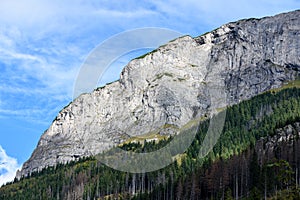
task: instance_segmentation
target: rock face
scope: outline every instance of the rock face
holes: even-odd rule
[[[277,157],[282,157],[287,159],[291,161],[297,159],[295,160],[299,159],[299,153],[298,155],[300,140],[299,141],[300,133],[300,122],[296,122],[283,127],[276,130],[274,136],[269,136],[264,138],[260,138],[257,142],[255,146],[255,147],[258,157],[259,162],[262,163],[267,159],[268,160],[274,160],[279,158]]]
[[[39,142],[30,159],[23,165],[22,170],[18,173],[19,177],[58,163],[63,163],[80,157],[93,155],[108,149],[130,137],[155,131],[160,134],[177,134],[179,128],[194,118],[199,118],[214,110],[252,97],[267,90],[279,87],[286,82],[299,76],[300,64],[300,11],[287,13],[261,19],[249,19],[227,24],[211,32],[195,38],[185,36],[174,40],[141,58],[133,60],[123,69],[119,81],[98,89],[91,93],[81,95],[61,111],[48,129],[41,137]],[[227,99],[222,99],[209,91],[214,87],[225,88]],[[217,104],[212,105],[212,97]]]

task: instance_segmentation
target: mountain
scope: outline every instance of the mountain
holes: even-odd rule
[[[183,153],[178,155],[176,160],[168,166],[156,171],[144,173],[132,173],[115,170],[103,164],[97,159],[91,157],[68,163],[46,168],[38,173],[34,172],[29,176],[8,184],[0,188],[0,200],[38,199],[69,199],[150,199],[221,199],[258,199],[274,197],[274,199],[300,199],[299,175],[300,169],[300,80],[290,83],[278,89],[263,93],[250,99],[228,107],[226,113],[226,118],[223,131],[218,141],[210,153],[204,158],[200,158],[198,154],[210,123],[210,118],[199,123],[196,136],[188,149]],[[151,152],[166,146],[176,138],[172,137],[155,142],[151,141],[142,143],[130,141],[121,145],[121,149],[142,153]]]
[[[133,60],[124,68],[118,81],[97,89],[88,94],[83,94],[61,110],[49,128],[41,137],[36,148],[28,161],[23,166],[17,177],[26,176],[34,172],[59,163],[65,163],[79,158],[92,156],[109,149],[127,140],[132,136],[153,133],[157,135],[174,135],[179,133],[181,127],[195,119],[201,119],[211,113],[215,113],[229,105],[235,104],[269,90],[278,88],[299,76],[300,64],[300,10],[260,19],[249,19],[227,24],[209,33],[193,38],[189,36],[185,36],[172,41],[150,53]]]

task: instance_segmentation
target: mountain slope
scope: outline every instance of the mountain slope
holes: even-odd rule
[[[249,19],[227,24],[207,34],[194,38],[187,36],[174,40],[141,58],[131,61],[121,73],[120,80],[88,94],[83,94],[60,112],[49,128],[42,136],[30,159],[24,164],[18,178],[49,166],[67,162],[81,157],[94,155],[124,141],[130,137],[156,131],[160,134],[172,135],[177,134],[179,128],[193,119],[203,117],[206,113],[216,112],[216,108],[221,108],[252,97],[265,91],[279,87],[289,80],[293,80],[299,75],[300,65],[300,10],[261,19]],[[227,93],[226,100],[224,94],[212,93],[211,88],[216,88]],[[164,124],[170,124],[169,128],[164,129]]]
[[[205,159],[200,159],[197,155],[207,129],[209,120],[204,121],[199,125],[198,132],[190,148],[171,165],[158,171],[138,174],[118,171],[105,166],[93,158],[45,169],[41,172],[32,174],[32,176],[0,188],[0,199],[87,199],[114,199],[118,198],[123,199],[173,199],[224,199],[224,196],[247,197],[252,200],[258,198],[250,198],[255,195],[260,199],[264,194],[271,196],[279,190],[286,189],[287,183],[289,192],[292,192],[292,186],[296,186],[300,179],[299,175],[300,157],[299,151],[300,119],[300,89],[291,88],[276,92],[267,92],[228,108],[224,129],[219,141],[210,154]],[[161,141],[158,145],[151,142],[144,144],[130,143],[123,145],[123,149],[140,152],[148,152],[163,147],[167,141]],[[290,166],[295,177],[288,176],[283,185],[276,180],[282,178],[278,170],[284,170],[282,173],[291,172],[285,170],[285,165]],[[281,169],[278,165],[284,164]]]

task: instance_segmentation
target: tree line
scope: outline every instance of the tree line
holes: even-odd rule
[[[83,158],[78,161],[74,161],[64,165],[60,164],[54,167],[49,167],[39,172],[32,173],[30,177],[25,177],[20,180],[16,180],[0,188],[0,199],[113,199],[221,199],[243,198],[248,199],[259,199],[264,196],[269,197],[273,195],[298,195],[298,173],[299,159],[297,155],[291,158],[287,155],[293,155],[298,153],[298,138],[289,143],[283,143],[276,147],[278,151],[288,151],[292,154],[279,153],[268,159],[257,159],[263,156],[255,143],[263,137],[271,137],[275,135],[277,129],[300,120],[300,89],[294,88],[289,88],[276,92],[267,92],[227,108],[225,124],[221,136],[211,152],[203,159],[198,159],[198,154],[209,125],[210,119],[201,122],[197,127],[197,134],[190,147],[182,155],[178,155],[175,162],[163,169],[154,172],[135,174],[117,171],[105,166],[93,158]],[[128,143],[120,147],[126,150],[138,152],[149,152],[154,151],[168,144],[173,138],[171,137],[158,142]]]

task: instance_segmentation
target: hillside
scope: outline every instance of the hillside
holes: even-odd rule
[[[300,112],[300,89],[293,87],[271,92],[267,92],[227,108],[225,125],[221,137],[211,153],[203,159],[198,158],[198,153],[209,124],[209,120],[204,121],[199,124],[197,135],[191,146],[185,153],[178,157],[175,163],[159,171],[137,174],[116,171],[105,166],[93,158],[87,158],[80,161],[48,168],[39,173],[33,173],[31,177],[23,178],[19,181],[0,188],[0,199],[113,199],[117,198],[124,199],[218,199],[230,199],[234,197],[249,199],[256,199],[265,195],[269,197],[282,196],[299,197],[299,168],[300,160],[299,156]],[[167,145],[173,137],[156,142],[154,141],[141,143],[129,142],[122,145],[125,150],[139,152],[149,152]]]
[[[285,83],[296,79],[299,74],[299,60],[300,10],[292,12],[259,19],[250,19],[229,23],[213,31],[195,38],[186,36],[173,40],[150,53],[131,61],[123,70],[118,81],[100,88],[89,94],[83,94],[61,110],[50,126],[41,137],[36,148],[29,159],[18,174],[18,178],[57,164],[63,164],[79,158],[94,156],[124,142],[133,137],[155,132],[159,135],[173,136],[179,134],[183,127],[196,119],[210,118],[216,113],[226,107],[251,98],[269,90],[275,90]]]

